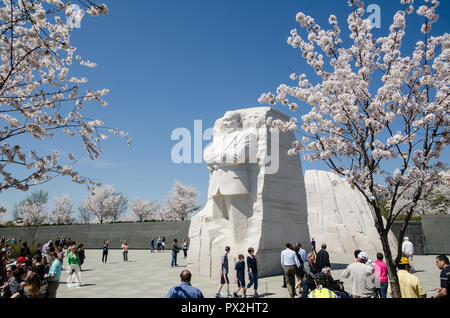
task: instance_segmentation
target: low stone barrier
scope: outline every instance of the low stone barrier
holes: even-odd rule
[[[35,237],[35,242],[47,242],[50,240],[54,240],[58,237],[65,236],[67,240],[69,237],[78,244],[83,243],[88,250],[90,248],[95,249],[102,248],[104,240],[109,240],[110,248],[121,248],[121,243],[126,239],[130,249],[149,249],[151,240],[154,236],[156,246],[156,240],[159,235],[166,237],[166,248],[170,249],[174,239],[177,238],[181,245],[182,239],[188,239],[189,221],[167,221],[165,222],[122,223],[110,224],[98,224],[38,226]],[[34,227],[2,227],[0,230],[0,237],[14,237],[18,242],[20,238],[22,242],[26,241],[31,242],[33,239]]]

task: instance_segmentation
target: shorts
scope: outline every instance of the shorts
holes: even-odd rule
[[[225,274],[221,275],[221,277],[220,284],[224,285],[225,284],[229,284],[228,274]]]
[[[245,288],[246,284],[245,286],[245,279],[241,279],[243,280],[238,280],[237,282],[238,288]]]

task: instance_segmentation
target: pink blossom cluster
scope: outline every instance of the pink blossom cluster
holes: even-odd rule
[[[268,126],[285,131],[297,131],[304,137],[293,144],[290,154],[302,153],[305,160],[313,161],[322,160],[335,172],[346,177],[352,186],[357,188],[376,204],[376,197],[393,196],[396,201],[403,188],[411,188],[414,203],[419,200],[421,186],[438,178],[434,168],[443,166],[439,161],[440,153],[450,140],[449,128],[450,64],[450,35],[446,33],[439,36],[430,36],[431,25],[438,20],[437,10],[439,1],[425,1],[425,5],[416,8],[413,0],[401,0],[403,8],[395,13],[387,35],[376,38],[372,34],[370,22],[364,18],[364,2],[357,0],[349,0],[350,12],[347,22],[352,42],[350,47],[344,48],[336,16],[331,15],[329,19],[331,29],[323,30],[313,18],[301,13],[297,14],[296,19],[306,36],[302,37],[297,29],[293,29],[287,43],[300,51],[302,56],[315,72],[314,80],[308,79],[306,75],[293,73],[289,76],[295,85],[280,84],[275,94],[270,92],[262,94],[259,99],[259,103],[273,105],[280,103],[299,115],[301,122],[267,119]],[[415,12],[425,20],[422,30],[424,38],[418,41],[411,55],[403,56],[401,50],[408,16]],[[385,163],[390,160],[399,168],[391,172]],[[385,182],[381,182],[377,175],[383,177]]]
[[[54,198],[54,206],[51,213],[50,214],[49,218],[52,223],[61,225],[62,224],[69,224],[73,222],[74,220],[72,217],[73,210],[72,209],[71,200],[70,200],[68,195],[62,195],[64,196]]]

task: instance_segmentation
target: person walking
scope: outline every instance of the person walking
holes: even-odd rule
[[[166,243],[166,239],[163,235],[162,240],[161,247],[163,253],[165,251]]]
[[[303,267],[304,274],[301,285],[302,287],[302,291],[301,298],[307,298],[309,293],[316,288],[315,279],[316,274],[318,273],[317,268],[315,262],[316,254],[313,252],[311,252],[307,254],[307,260],[304,262]]]
[[[301,257],[302,262],[305,262],[307,259],[307,255],[306,251],[302,248],[302,245],[299,241],[298,243],[297,241],[296,246],[298,249],[298,253]]]
[[[79,244],[77,249],[80,260],[80,267],[80,271],[82,271],[82,267],[81,267],[84,263],[84,261],[86,258],[86,256],[84,248],[84,244]]]
[[[70,288],[75,287],[80,288],[81,286],[80,263],[80,260],[75,246],[71,246],[68,253],[67,258],[69,273],[67,280],[67,286]],[[73,280],[75,276],[76,284],[73,284]]]
[[[295,245],[294,250],[300,263],[300,267],[297,268],[297,274],[296,272],[297,281],[298,281],[295,287],[299,289],[299,294],[303,293],[302,292],[301,290],[302,282],[304,274],[304,269],[303,267],[305,262],[307,258],[305,252],[305,257],[303,258],[301,253],[301,249],[303,252],[305,251],[302,249],[301,248],[301,243],[297,242]]]
[[[283,269],[284,275],[286,279],[286,284],[291,298],[294,298],[296,294],[295,291],[295,277],[297,270],[300,266],[300,263],[294,250],[290,243],[285,243],[285,249],[281,253],[281,265]]]
[[[187,257],[188,243],[186,239],[184,239],[182,245],[183,252],[184,254],[184,258],[186,258]]]
[[[128,244],[126,240],[124,240],[121,246],[123,255],[124,262],[128,262]]]
[[[407,257],[402,257],[399,262],[398,267],[397,265],[398,271],[397,270],[398,281],[400,286],[400,290],[402,298],[426,298],[426,294],[424,291],[418,278],[410,273],[410,266],[409,261]],[[392,294],[391,286],[389,285],[388,289],[388,293]]]
[[[247,291],[253,284],[254,290],[253,298],[254,297],[255,298],[259,297],[259,295],[257,291],[258,287],[258,268],[254,250],[251,246],[248,250],[249,256],[247,256],[247,265],[249,280],[249,282],[247,286]]]
[[[320,271],[325,267],[331,267],[328,251],[327,253],[326,248],[327,247],[325,243],[322,243],[321,248],[321,250],[317,253],[316,262],[316,266],[318,271]]]
[[[440,278],[440,288],[435,289],[438,293],[439,294],[431,298],[447,298],[448,300],[450,294],[449,290],[448,283],[450,276],[450,269],[449,260],[447,256],[442,254],[436,257],[436,264],[439,269],[441,269]]]
[[[180,275],[181,283],[180,285],[171,288],[168,293],[166,297],[167,298],[205,298],[200,290],[200,289],[193,287],[190,282],[191,282],[191,278],[192,276],[191,272],[187,270],[183,270]]]
[[[239,259],[235,266],[235,273],[236,271],[235,282],[238,287],[236,291],[233,294],[235,298],[239,298],[238,294],[241,289],[242,289],[242,298],[246,298],[245,274],[245,266],[244,255],[240,254],[237,259]]]
[[[177,261],[177,254],[179,253],[180,249],[177,242],[177,239],[174,239],[173,245],[172,248],[172,254],[171,267],[176,266],[178,266]]]
[[[412,273],[416,272],[413,266],[413,262],[414,246],[412,242],[410,241],[408,237],[404,237],[403,240],[404,240],[402,244],[402,252],[403,256],[408,258],[410,270],[411,274]]]
[[[315,238],[312,238],[311,243],[311,248],[314,253],[317,254],[316,249],[316,243],[314,239]]]
[[[107,261],[108,252],[109,248],[109,242],[110,241],[106,240],[104,242],[103,248],[102,259],[102,263],[106,263]]]
[[[151,242],[150,246],[151,244],[150,249],[151,253],[154,253],[155,245],[155,238],[152,238]]]
[[[366,264],[368,257],[367,253],[361,251],[358,255],[358,262],[353,263],[347,266],[346,270],[343,272],[342,277],[345,278],[350,278],[352,282],[352,298],[371,298],[375,287],[375,282],[376,278],[373,274],[374,268]]]
[[[217,293],[216,292],[216,297],[219,298],[221,297],[221,290],[224,285],[226,285],[227,295],[228,298],[232,298],[232,295],[230,294],[229,287],[229,281],[228,276],[229,270],[228,259],[228,255],[230,251],[230,247],[226,245],[225,249],[225,253],[221,256],[220,273],[220,282]]]
[[[387,264],[383,261],[383,257],[384,257],[382,253],[377,253],[377,260],[373,263],[374,265],[375,271],[374,273],[378,280],[380,284],[380,289],[379,294],[380,292],[380,298],[387,298],[388,280],[388,271]]]
[[[48,298],[56,298],[57,292],[59,285],[60,276],[62,268],[61,263],[56,252],[51,252],[50,255],[52,260],[50,268],[48,274],[46,274],[47,284]]]

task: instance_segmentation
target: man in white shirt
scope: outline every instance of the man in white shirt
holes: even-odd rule
[[[404,256],[408,258],[410,266],[410,271],[411,273],[415,272],[412,261],[413,261],[414,248],[413,244],[409,239],[408,237],[403,237],[404,241],[402,244],[402,252]]]
[[[375,283],[376,279],[374,273],[374,268],[366,263],[368,259],[368,254],[364,252],[360,252],[358,255],[358,262],[353,263],[348,266],[341,276],[344,278],[350,278],[352,281],[352,298],[370,298],[372,295],[375,287]]]
[[[281,263],[286,279],[286,283],[291,299],[296,295],[295,290],[295,278],[297,270],[300,266],[300,262],[299,261],[296,253],[293,249],[292,245],[290,243],[286,243],[285,248],[281,253]]]

